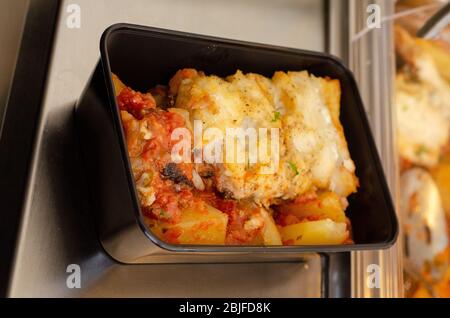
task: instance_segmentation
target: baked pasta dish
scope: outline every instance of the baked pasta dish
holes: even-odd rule
[[[358,181],[339,118],[340,106],[340,82],[335,79],[317,77],[305,71],[276,72],[271,79],[261,75],[239,71],[225,78],[206,74],[196,69],[181,69],[174,75],[166,86],[160,85],[139,93],[123,83],[113,74],[113,81],[134,178],[144,220],[152,233],[165,242],[175,244],[237,245],[331,245],[352,243],[350,223],[344,212],[348,204],[347,197],[358,189]]]

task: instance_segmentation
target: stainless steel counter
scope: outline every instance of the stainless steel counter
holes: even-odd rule
[[[322,295],[322,267],[320,255],[315,255],[306,263],[224,264],[194,265],[123,265],[115,263],[105,255],[99,244],[94,230],[84,173],[81,167],[73,119],[73,108],[99,56],[98,44],[101,33],[108,26],[117,22],[128,22],[238,39],[323,51],[325,47],[325,12],[322,1],[308,0],[288,0],[276,1],[264,0],[226,1],[136,0],[125,2],[119,0],[73,1],[62,1],[59,20],[37,134],[15,260],[15,264],[9,292],[9,296],[68,297],[81,296],[188,297],[224,296],[247,297],[317,297]],[[81,289],[69,289],[66,285],[68,264],[78,264],[81,268]],[[66,11],[69,4],[78,4],[81,10],[81,28],[69,28],[66,23],[70,14]],[[332,278],[338,282],[340,276]]]

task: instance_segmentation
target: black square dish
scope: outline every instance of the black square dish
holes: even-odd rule
[[[398,230],[397,219],[357,86],[351,73],[339,60],[327,54],[244,42],[125,24],[118,24],[110,27],[103,34],[100,45],[101,59],[76,107],[77,127],[94,204],[95,218],[101,242],[108,254],[120,262],[131,263],[209,262],[271,260],[289,257],[300,253],[333,252],[387,248],[395,242]],[[271,77],[275,71],[295,71],[306,70],[317,76],[328,76],[339,80],[341,84],[341,120],[360,184],[358,192],[350,196],[346,213],[352,224],[354,245],[314,246],[229,246],[173,245],[163,242],[151,233],[143,222],[112,82],[111,72],[115,73],[126,83],[135,89],[144,91],[157,84],[167,83],[172,75],[180,68],[193,68],[221,76],[227,76],[239,69],[245,72],[252,72]]]

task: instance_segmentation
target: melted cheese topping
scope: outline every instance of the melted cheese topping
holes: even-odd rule
[[[395,102],[397,117],[398,141],[399,151],[402,157],[409,160],[414,163],[430,167],[434,165],[438,162],[441,149],[448,142],[449,134],[449,122],[443,113],[442,108],[435,106],[430,96],[430,93],[426,86],[418,83],[406,80],[404,76],[399,74],[396,79],[396,87]]]
[[[450,123],[450,86],[440,72],[442,72],[428,47],[427,41],[413,37],[400,27],[395,27],[396,42],[396,52],[406,64],[396,76],[395,104],[397,117],[398,145],[400,156],[415,164],[428,167],[432,167],[438,163],[442,147],[448,143]],[[442,56],[449,56],[442,51]]]
[[[244,74],[239,71],[225,79],[214,76],[201,75],[181,81],[175,107],[189,110],[191,121],[198,120],[203,123],[203,129],[216,128],[226,135],[227,129],[242,128],[268,129],[279,128],[279,160],[277,168],[271,175],[262,172],[270,166],[277,166],[272,158],[267,162],[251,163],[248,159],[250,147],[256,147],[260,153],[266,151],[270,154],[272,134],[265,139],[258,136],[256,143],[248,142],[245,149],[245,163],[226,163],[226,153],[224,153],[224,163],[215,164],[217,174],[216,178],[218,190],[230,193],[237,199],[250,198],[263,205],[269,205],[280,199],[292,199],[310,190],[323,189],[331,190],[344,197],[355,191],[357,186],[357,179],[354,174],[355,168],[348,151],[342,127],[339,121],[340,89],[338,80],[327,80],[310,75],[306,72],[276,72],[272,80],[256,74]],[[220,142],[217,136],[203,139],[203,145]]]

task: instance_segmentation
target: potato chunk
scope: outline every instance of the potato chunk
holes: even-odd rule
[[[277,227],[272,216],[270,215],[268,211],[263,208],[261,208],[260,213],[264,220],[264,226],[262,234],[263,238],[263,242],[265,246],[274,245],[282,245],[282,241]]]
[[[346,223],[336,223],[329,219],[324,219],[326,220],[313,221],[294,224],[283,227],[280,231],[283,242],[286,245],[329,245],[342,244],[348,238],[349,234],[346,228]]]
[[[447,160],[438,164],[436,168],[432,170],[432,175],[439,189],[444,210],[448,218],[450,218],[450,164]]]
[[[173,244],[192,244],[215,245],[222,245],[225,243],[226,231],[228,220],[228,216],[220,211],[206,204],[199,207],[194,206],[186,209],[182,213],[180,222],[173,224],[162,222],[158,224],[150,225],[152,231],[161,239]]]
[[[346,218],[343,205],[342,205],[340,197],[336,194],[332,192],[325,192],[320,194],[319,194],[317,198],[304,202],[291,202],[283,204],[279,207],[279,211],[283,213],[292,214],[300,218],[304,218],[314,216],[323,219],[329,218],[333,221],[340,223],[341,222],[345,222]]]
[[[112,80],[115,92],[115,96],[117,97],[120,93],[122,90],[122,89],[126,87],[124,83],[114,74],[112,74]]]

